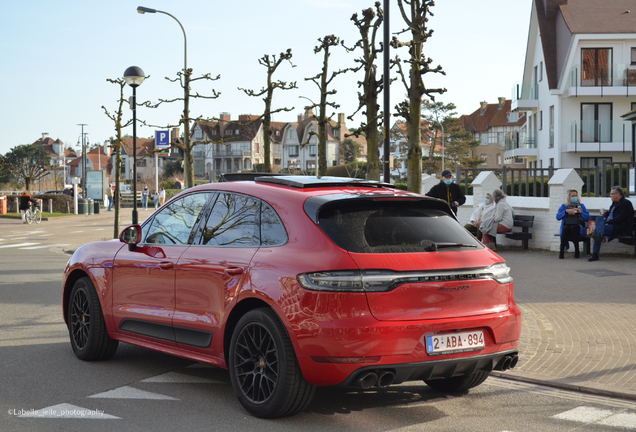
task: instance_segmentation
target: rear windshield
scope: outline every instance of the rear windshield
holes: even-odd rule
[[[468,248],[481,247],[479,242],[453,218],[445,212],[431,207],[431,203],[424,200],[418,201],[388,201],[348,200],[326,204],[319,212],[319,226],[326,235],[340,247],[348,251],[358,253],[400,253],[427,252],[437,250],[456,250],[460,248]]]

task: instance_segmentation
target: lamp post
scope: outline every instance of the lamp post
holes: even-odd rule
[[[82,189],[82,195],[85,200],[87,198],[86,177],[86,142],[84,130],[84,126],[87,126],[87,124],[76,124],[82,127],[81,135],[82,157]],[[80,144],[78,140],[78,145]]]
[[[144,73],[141,68],[134,66],[130,66],[124,73],[124,78],[127,84],[132,87],[133,91],[131,108],[133,112],[133,189],[133,201],[132,224],[138,224],[137,199],[137,169],[136,158],[137,154],[136,135],[136,87],[142,84],[145,78]]]
[[[445,136],[443,124],[438,120],[438,124],[440,125],[442,132],[442,171],[446,170],[445,169],[445,146],[444,148],[445,143],[444,140]]]
[[[179,25],[182,30],[184,37],[184,113],[183,117],[184,129],[185,145],[190,146],[189,112],[190,74],[187,67],[187,39],[185,29],[179,20],[171,14],[167,12],[141,6],[138,5],[137,12],[141,14],[150,13],[159,13],[167,15],[174,19]],[[190,173],[186,173],[185,184],[186,187],[192,187],[194,184],[189,184],[190,180]],[[189,171],[187,163],[185,171]]]

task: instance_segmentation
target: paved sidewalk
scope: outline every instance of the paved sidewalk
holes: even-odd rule
[[[515,298],[523,314],[523,327],[520,345],[520,360],[515,370],[494,374],[507,378],[523,380],[569,389],[608,395],[636,400],[636,257],[629,255],[601,255],[601,261],[589,263],[585,256],[575,260],[570,252],[563,261],[558,259],[558,252],[535,250],[524,251],[519,248],[499,248],[498,253],[508,262],[515,282]],[[52,218],[41,225],[51,227],[70,245],[63,248],[70,253],[84,243],[112,238],[114,213],[103,211],[98,215]],[[0,219],[0,230],[12,225],[29,230],[33,226],[22,225],[21,220]],[[120,229],[130,224],[132,209],[124,207],[120,214]],[[152,210],[139,210],[140,222],[152,214]],[[78,234],[68,234],[76,230]]]
[[[601,261],[587,263],[587,255],[575,260],[571,252],[562,260],[558,259],[558,252],[499,248],[498,252],[509,264],[515,283],[515,299],[523,314],[523,327],[520,345],[520,361],[514,370],[498,374],[503,377],[547,384],[563,388],[636,400],[636,257],[625,255],[603,255],[601,249]]]

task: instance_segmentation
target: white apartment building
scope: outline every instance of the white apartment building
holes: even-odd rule
[[[513,88],[512,110],[527,113],[527,120],[521,130],[519,143],[505,152],[505,159],[525,158],[527,167],[586,168],[601,165],[602,161],[627,162],[631,160],[632,126],[620,117],[636,108],[636,8],[633,0],[533,0],[523,80]]]

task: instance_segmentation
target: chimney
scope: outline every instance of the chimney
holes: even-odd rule
[[[484,101],[480,103],[481,107],[481,111],[480,116],[482,116],[485,112],[486,109],[488,105],[488,102]]]
[[[229,124],[231,120],[231,114],[229,113],[224,112],[220,114],[219,118],[219,122],[220,136],[223,137],[226,128]]]
[[[339,141],[342,145],[343,141],[344,143],[345,135],[346,124],[345,119],[345,114],[343,113],[338,113],[338,127],[339,127],[338,131],[338,135]]]
[[[180,133],[179,135],[180,129],[178,128],[173,128],[171,131],[171,142],[174,142],[180,139]]]
[[[506,100],[506,98],[504,97],[500,97],[498,98],[499,102],[499,106],[498,109],[502,109],[504,107]]]
[[[42,140],[44,140],[48,138],[49,138],[49,133],[42,133]]]
[[[110,156],[111,154],[111,149],[109,146],[111,141],[105,140],[103,146],[103,152],[106,156]]]

